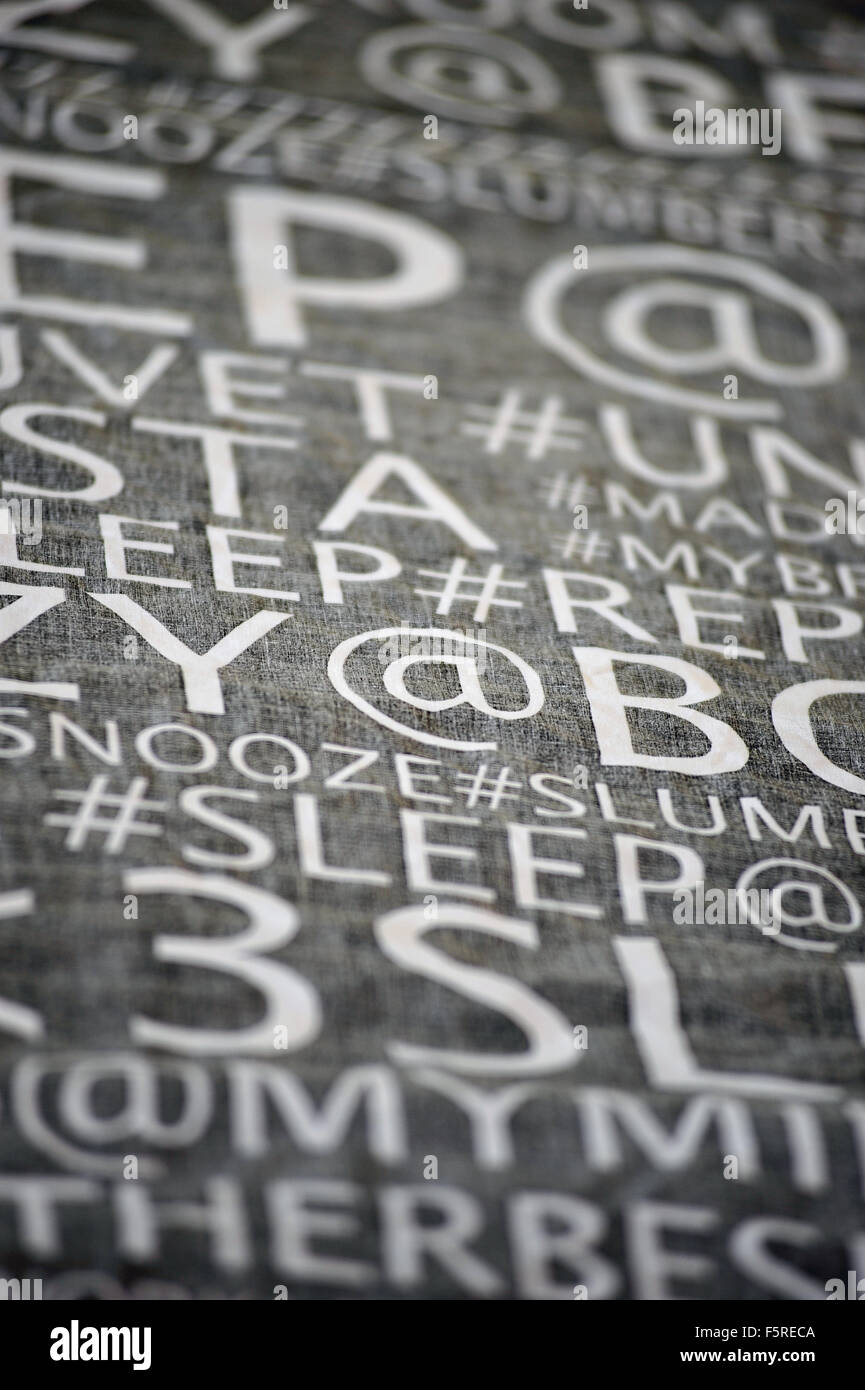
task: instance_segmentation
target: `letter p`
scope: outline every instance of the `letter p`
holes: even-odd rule
[[[308,339],[302,309],[311,305],[340,309],[367,309],[377,312],[415,307],[445,299],[458,289],[464,276],[461,250],[449,236],[412,216],[356,199],[266,188],[239,188],[229,195],[228,205],[232,250],[249,330],[255,344],[288,348],[304,347]],[[330,231],[377,243],[391,253],[397,265],[387,275],[338,277],[300,274],[291,228],[297,224],[322,232]],[[285,265],[275,269],[273,250],[278,243],[286,248]],[[340,263],[346,260],[345,250],[339,250]]]

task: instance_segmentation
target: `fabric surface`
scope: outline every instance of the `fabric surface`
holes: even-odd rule
[[[863,24],[845,7],[539,3],[448,6],[427,0],[277,6],[101,1],[0,16],[2,479],[8,506],[1,540],[0,1270],[57,1298],[452,1299],[823,1299],[865,1275],[862,894],[865,817],[862,720],[861,356],[865,187],[861,143]],[[767,112],[761,138],[739,149],[673,141],[674,108]],[[762,921],[735,890],[762,890]],[[765,152],[780,109],[780,149]]]

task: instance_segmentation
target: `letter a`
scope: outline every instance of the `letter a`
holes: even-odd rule
[[[496,550],[496,543],[475,525],[458,505],[439,487],[417,463],[402,455],[379,452],[364,464],[342,493],[320,524],[320,531],[344,532],[360,513],[368,512],[411,517],[424,521],[442,521],[453,530],[465,544],[476,550]],[[396,478],[424,504],[419,506],[410,503],[370,499],[389,477]]]

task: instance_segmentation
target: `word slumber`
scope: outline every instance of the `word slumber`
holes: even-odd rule
[[[781,145],[781,108],[724,109],[713,107],[707,109],[703,100],[697,100],[693,111],[687,108],[677,108],[673,114],[675,125],[672,137],[676,144],[722,146],[761,145],[761,155],[778,155]]]
[[[701,880],[694,888],[677,889],[674,894],[673,921],[678,925],[690,925],[759,924],[764,935],[776,935],[781,931],[782,917],[779,910],[785,889],[794,888],[792,883],[766,890],[735,888],[724,889],[711,888],[707,890]],[[796,882],[795,891],[803,891],[804,886]]]

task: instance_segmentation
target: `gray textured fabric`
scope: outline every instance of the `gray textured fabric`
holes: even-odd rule
[[[0,1269],[45,1281],[46,1297],[815,1299],[862,1264],[864,986],[861,981],[862,654],[859,537],[827,531],[826,501],[856,488],[861,350],[862,164],[839,137],[822,158],[781,72],[856,80],[862,26],[838,12],[772,4],[728,32],[710,5],[665,29],[650,6],[601,6],[586,13],[538,5],[430,34],[434,5],[321,5],[243,64],[240,39],[212,53],[164,5],[97,3],[27,22],[5,53],[0,121],[11,164],[9,203],[17,224],[141,241],[142,266],[105,265],[31,242],[14,254],[18,289],[4,288],[3,483],[42,490],[42,541],[3,553],[1,680],[76,684],[79,697],[1,684],[2,898]],[[393,256],[337,203],[328,229],[313,195],[362,201],[399,237],[396,212],[443,234],[463,280],[433,301],[398,307],[302,304],[294,339],[268,340],[243,290],[243,268],[278,302],[288,247],[302,276],[354,281],[393,274]],[[634,124],[638,56],[709,104],[784,108],[780,155],[640,147]],[[645,318],[655,361],[626,360],[603,315],[613,296],[672,277],[741,294],[775,376],[720,359],[701,372],[658,352],[697,354],[711,338],[708,308],[667,301]],[[450,45],[482,55],[492,109],[468,121],[379,72],[373,41],[411,23],[422,54]],[[676,922],[671,894],[634,885],[677,875],[708,890],[807,882],[824,888],[830,923]],[[686,661],[718,683],[694,708],[734,730],[725,772],[637,761],[697,758],[716,743],[669,710],[631,712],[632,750],[578,657],[588,649],[645,658],[613,669],[626,697],[675,699]],[[126,595],[199,654],[260,612],[279,617],[201,689],[105,601]],[[620,374],[614,379],[567,361],[531,316],[543,269],[578,257],[558,310],[563,335]],[[479,650],[485,699],[514,716],[529,699],[513,653],[544,691],[543,708],[526,719],[419,706],[457,696]],[[199,441],[165,432],[176,422],[272,439],[235,450],[237,506],[226,469],[209,481]],[[388,393],[389,428],[361,412],[353,386],[308,365],[411,374],[414,383]],[[469,634],[455,662],[407,666],[408,704],[382,683],[427,629]],[[126,796],[137,777],[149,802],[130,831],[82,825],[79,794]],[[31,296],[189,316],[188,331],[93,322]],[[511,112],[492,75],[514,44],[544,66],[526,112]],[[281,198],[283,235],[254,247],[228,212],[265,187]],[[333,552],[342,571],[398,562],[399,573],[327,598],[315,543],[378,549]],[[233,568],[236,586],[294,592],[298,601],[227,592],[214,582],[212,529],[222,527],[234,552],[278,561]],[[247,930],[241,903],[264,911],[269,930],[248,962],[188,948]],[[368,500],[436,509],[439,519],[364,508],[350,484],[377,454],[392,456]],[[203,353],[233,353],[234,406],[221,414],[201,375]],[[162,185],[86,187],[99,171],[38,163],[37,155],[159,176]],[[174,553],[126,550],[129,578],[112,577],[105,538],[119,516],[128,542],[174,546]],[[808,718],[771,713],[777,695],[808,680],[828,682]],[[47,31],[130,45],[97,61],[37,37]],[[373,633],[344,665],[354,704],[327,668],[340,643]],[[66,597],[15,630],[13,612],[50,586]],[[816,899],[791,889],[772,909],[807,917]],[[177,350],[149,386],[139,364],[164,344]],[[420,864],[420,836],[463,852]],[[461,557],[466,571],[449,608],[444,576]],[[850,358],[815,349],[814,324]],[[683,630],[685,604],[715,615]],[[236,25],[258,13],[246,0],[229,8]],[[280,412],[300,422],[251,420],[243,412]],[[849,637],[803,636],[847,622]],[[438,140],[424,139],[424,118],[438,112]],[[585,21],[601,38],[561,36]],[[613,609],[568,608],[606,595]],[[343,785],[333,774],[367,752]],[[70,495],[105,481],[102,499]],[[641,255],[671,245],[669,264]]]

